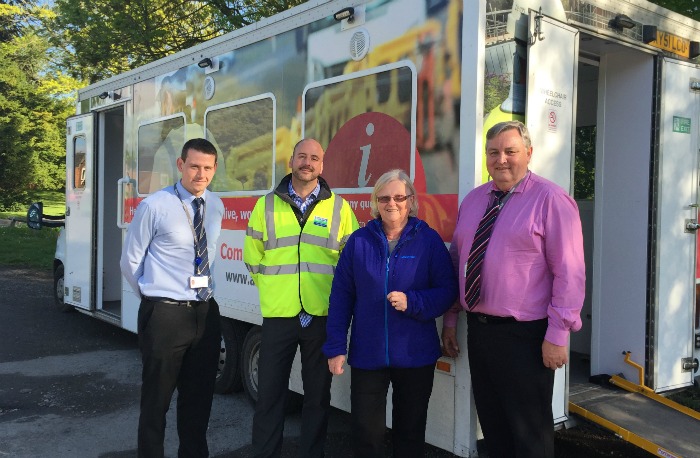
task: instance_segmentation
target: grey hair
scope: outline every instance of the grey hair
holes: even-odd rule
[[[370,198],[370,211],[373,218],[378,219],[380,215],[377,203],[378,192],[386,185],[393,181],[401,181],[406,187],[407,195],[413,195],[409,210],[409,216],[417,216],[418,210],[418,202],[415,188],[409,176],[402,169],[394,169],[382,174],[376,182]]]
[[[518,131],[523,141],[525,147],[528,149],[531,147],[531,141],[530,134],[526,126],[522,122],[515,120],[511,121],[506,121],[498,123],[493,126],[487,131],[486,136],[486,141],[490,140],[494,138],[501,133],[505,131],[514,129]]]

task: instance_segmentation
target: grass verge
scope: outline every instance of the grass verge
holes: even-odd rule
[[[45,269],[52,269],[57,237],[60,229],[54,228],[43,228],[40,230],[34,230],[24,226],[16,226],[14,227],[0,227],[0,239],[4,240],[0,247],[0,265],[7,265],[38,268]]]
[[[63,215],[65,212],[65,193],[61,191],[34,191],[30,193],[32,203],[39,201],[43,203],[43,212],[47,215]],[[8,219],[14,217],[25,218],[28,208],[28,204],[23,210],[14,212],[0,212],[0,218]]]

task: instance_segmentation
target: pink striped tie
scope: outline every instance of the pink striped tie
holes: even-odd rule
[[[465,275],[465,302],[469,310],[478,304],[480,298],[481,278],[481,268],[485,254],[495,221],[501,209],[501,200],[506,193],[502,191],[494,191],[495,199],[491,206],[487,209],[478,226],[468,257]]]

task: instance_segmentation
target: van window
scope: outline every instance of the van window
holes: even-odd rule
[[[85,137],[75,137],[73,141],[73,163],[74,167],[73,178],[73,189],[81,189],[85,188],[86,168],[86,141]]]
[[[140,124],[138,130],[138,145],[137,149],[138,173],[138,194],[150,194],[175,183],[179,176],[176,161],[181,154],[181,150],[186,138],[185,117],[181,114]]]
[[[328,145],[339,129],[351,119],[361,114],[369,112],[378,112],[386,114],[394,118],[410,131],[412,130],[412,102],[415,95],[412,88],[413,70],[406,66],[395,66],[386,68],[378,67],[375,72],[344,75],[342,81],[335,77],[326,83],[322,82],[314,87],[307,88],[304,97],[305,104],[304,108],[305,136],[317,139],[324,147]]]
[[[415,178],[416,164],[421,167],[417,146],[416,127],[417,123],[415,107],[418,100],[417,88],[418,74],[412,61],[400,61],[363,70],[354,62],[348,63],[346,69],[356,71],[326,80],[311,83],[305,88],[303,102],[303,137],[317,139],[326,152],[324,162],[323,175],[336,192],[350,194],[370,193],[376,181],[384,172],[397,168],[405,170],[411,178]]]
[[[290,137],[289,129],[284,127],[275,133],[275,101],[270,93],[221,105],[210,107],[205,114],[205,128],[209,139],[214,142],[219,152],[217,176],[210,189],[219,192],[231,192],[242,191],[248,194],[264,193],[271,189],[275,180],[273,176],[274,168],[274,153],[277,144]]]

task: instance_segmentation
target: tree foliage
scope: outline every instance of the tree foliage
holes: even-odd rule
[[[52,67],[51,61],[52,53],[47,40],[38,33],[35,26],[41,18],[50,15],[50,10],[37,7],[29,2],[16,2],[16,5],[0,4],[0,22],[7,25],[6,33],[0,41],[0,210],[12,210],[27,203],[27,192],[32,189],[60,189],[65,182],[64,149],[64,138],[65,120],[71,111],[73,101],[67,94],[76,88],[76,83]]]
[[[576,128],[575,145],[575,165],[574,173],[576,178],[574,181],[574,196],[577,200],[590,199],[594,199],[595,189],[595,165],[596,143],[596,136],[597,130],[596,126],[585,126]]]
[[[696,0],[652,0],[652,3],[658,4],[658,5],[688,17],[695,20],[700,20],[700,1]]]
[[[46,27],[53,35],[52,42],[55,46],[72,51],[64,65],[74,77],[92,82],[129,70],[226,33],[302,3],[302,0],[271,0],[263,2],[255,0],[215,0],[203,1],[181,0],[55,0],[56,18],[46,23]]]

